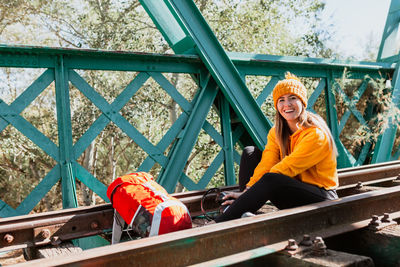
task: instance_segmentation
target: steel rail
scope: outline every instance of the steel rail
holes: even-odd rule
[[[69,240],[86,236],[97,235],[110,230],[112,226],[113,210],[111,204],[105,204],[92,207],[85,207],[28,215],[0,219],[0,251],[36,246],[44,245],[52,243],[52,239]],[[399,172],[400,168],[400,161],[377,164],[339,170],[339,176],[341,182],[349,180],[353,182],[362,180],[366,184],[371,184],[384,181],[396,179],[393,175]],[[192,216],[201,215],[200,202],[205,190],[173,194],[187,206]],[[218,208],[218,204],[214,200],[213,195],[206,199],[206,207],[210,210]],[[349,182],[345,182],[346,186],[341,186],[339,190],[357,186]],[[236,190],[238,186],[222,187],[221,190]],[[378,178],[380,179],[367,181],[367,179]],[[10,235],[13,239],[10,243]],[[383,176],[384,175],[389,175],[389,177]]]
[[[3,251],[45,245],[60,241],[65,241],[83,237],[96,235],[108,232],[112,229],[114,210],[110,204],[103,204],[92,207],[85,207],[68,209],[57,211],[5,218],[0,219],[0,252]],[[201,214],[200,201],[205,191],[199,191],[195,193],[189,192],[186,194],[180,194],[176,196],[179,199],[187,206],[192,216],[196,216]],[[210,194],[205,200],[204,204],[208,211],[216,210],[220,205],[215,202],[215,194]],[[229,190],[233,187],[226,187],[221,190]]]
[[[111,266],[127,264],[134,266],[159,266],[163,265],[174,266],[185,266],[205,262],[262,247],[270,246],[271,252],[278,251],[283,242],[290,238],[298,240],[305,234],[318,235],[325,237],[336,235],[364,227],[366,222],[372,215],[397,212],[400,208],[400,186],[399,186],[346,197],[337,200],[327,201],[300,207],[252,217],[244,218],[163,235],[124,243],[87,250],[80,254],[56,258],[35,260],[19,265],[23,266],[79,266]]]
[[[365,165],[353,167],[350,167],[338,169],[338,174],[350,172],[360,170],[373,169],[379,167],[387,167],[400,164],[400,160],[394,160],[396,161],[391,161],[379,163]]]
[[[191,265],[192,267],[225,266],[229,266],[235,264],[253,260],[253,259],[277,252],[283,252],[286,248],[288,243],[285,239],[285,241],[279,242],[254,249],[249,250],[238,253],[224,257],[215,259],[197,264]],[[307,234],[311,237],[315,237],[319,236],[323,238],[327,238],[349,232],[365,228],[366,229],[371,221],[371,219],[367,219],[349,224],[344,224],[337,227],[332,227],[329,231],[325,230],[317,231]],[[392,220],[396,220],[400,219],[400,212],[394,212],[389,214],[389,216]],[[300,241],[300,239],[295,241]]]
[[[352,184],[355,184],[359,182],[366,182],[383,178],[383,177],[387,178],[392,177],[395,179],[400,176],[400,168],[399,170],[400,161],[395,161],[388,164],[378,164],[368,168],[367,167],[363,168],[353,169],[353,171],[348,168],[344,170],[338,172],[339,178],[339,182],[340,186],[344,186]],[[365,165],[368,166],[370,165]]]

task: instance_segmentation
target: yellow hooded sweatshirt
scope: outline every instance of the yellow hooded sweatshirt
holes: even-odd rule
[[[298,130],[290,136],[289,141],[290,143],[289,148],[290,154],[281,160],[282,156],[275,134],[275,126],[269,131],[267,144],[262,154],[262,159],[255,169],[253,175],[247,185],[249,187],[256,183],[265,174],[269,172],[282,174],[288,176],[306,183],[322,187],[328,190],[337,188],[338,184],[337,167],[336,157],[329,142],[329,138],[321,129],[316,127],[302,128]]]

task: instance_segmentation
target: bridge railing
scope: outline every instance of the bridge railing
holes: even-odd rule
[[[0,103],[0,145],[2,153],[0,174],[9,191],[2,193],[0,204],[0,217],[28,214],[59,184],[62,194],[62,208],[76,207],[82,203],[77,196],[77,181],[85,185],[104,201],[108,201],[106,187],[113,177],[122,175],[129,171],[151,171],[159,182],[171,192],[178,182],[188,190],[197,190],[213,185],[235,185],[241,149],[244,145],[257,144],[234,111],[232,104],[226,99],[199,57],[191,55],[166,55],[90,50],[61,49],[38,47],[15,47],[1,46],[0,51],[0,63],[3,79],[9,78],[3,85]],[[374,117],[375,102],[366,100],[365,96],[375,89],[370,81],[386,79],[393,76],[394,65],[389,63],[345,62],[323,59],[228,53],[259,107],[266,116],[270,128],[273,123],[273,107],[270,95],[275,84],[287,70],[302,78],[309,88],[309,109],[320,114],[327,120],[339,149],[338,167],[361,165],[372,162],[372,155],[380,149],[375,143],[367,141],[354,149],[349,140],[357,139],[357,132],[353,129],[355,124],[371,132],[375,130],[370,122]],[[27,78],[20,72],[14,72],[13,77],[6,76],[9,69],[36,69],[39,73],[38,77],[33,77],[33,82],[14,97],[3,93],[7,90],[6,83],[10,86]],[[32,143],[40,153],[18,165],[18,146],[26,142]],[[10,191],[23,183],[19,180],[30,181],[26,195],[17,201]],[[399,146],[396,142],[387,160],[399,158]],[[39,109],[32,109],[38,101],[52,110],[43,115]],[[343,72],[348,80],[353,80],[356,85],[349,88],[343,86]],[[89,163],[95,159],[102,162],[102,169]],[[198,162],[195,168],[187,163],[197,156]],[[175,110],[169,113],[161,108]],[[205,153],[205,147],[214,151]],[[92,158],[88,157],[88,151],[92,151]],[[16,151],[9,152],[12,145]],[[246,110],[246,101],[242,106]],[[173,113],[175,118],[168,117]]]

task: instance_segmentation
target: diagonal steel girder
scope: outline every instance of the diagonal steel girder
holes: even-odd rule
[[[186,53],[193,52],[193,47],[217,83],[226,98],[238,116],[258,147],[263,148],[267,142],[267,133],[272,126],[268,121],[255,101],[242,78],[209,26],[196,6],[193,1],[184,0],[166,0],[155,5],[153,1],[141,0],[141,3],[169,44],[176,53]]]
[[[378,61],[390,62],[394,62],[399,59],[398,40],[398,34],[400,18],[400,2],[397,0],[391,0],[391,2],[386,20],[386,21],[378,53],[377,60]]]
[[[213,78],[210,78],[207,84],[201,89],[200,94],[195,104],[186,124],[174,146],[171,150],[171,154],[165,168],[160,173],[158,182],[169,192],[173,192],[187,161],[194,146],[201,129],[206,119],[207,115],[218,92],[218,88]]]

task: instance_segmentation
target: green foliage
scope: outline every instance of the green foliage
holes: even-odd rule
[[[1,42],[5,43],[54,46],[161,53],[171,53],[171,50],[137,0],[120,1],[116,0],[57,0],[51,1],[33,0],[31,1],[1,1],[0,6],[0,24]],[[224,0],[212,1],[198,0],[196,3],[225,49],[231,51],[284,55],[329,56],[333,52],[324,47],[324,42],[329,36],[319,25],[319,12],[325,7],[321,0],[260,0],[232,1]],[[6,201],[15,208],[56,163],[45,153],[22,136],[17,137],[17,131],[10,127],[0,133],[2,163],[0,167],[1,187],[4,192],[8,192]],[[102,182],[107,185],[117,176],[136,170],[148,155],[114,124],[110,123],[92,143],[79,158],[78,162]],[[120,112],[136,128],[152,143],[156,145],[176,119],[183,111],[153,79],[149,79]],[[134,77],[137,73],[100,71],[84,71],[78,70],[79,74],[102,96],[111,103]],[[53,141],[58,144],[55,114],[54,90],[52,85],[46,91],[44,99],[52,99],[36,101],[31,108],[23,113],[24,117]],[[206,132],[202,130],[185,168],[186,174],[195,181],[199,180],[221,149]],[[73,141],[76,142],[102,112],[71,85],[70,89]],[[190,103],[198,90],[198,85],[186,74],[165,74],[164,75]],[[60,186],[55,186],[42,202],[34,210],[41,211],[60,207]],[[248,77],[248,85],[255,98],[270,79],[262,77]],[[218,186],[224,184],[223,165],[214,176],[209,186]],[[206,118],[220,132],[219,117],[214,109]],[[274,113],[270,98],[261,108],[270,117]],[[83,184],[77,183],[82,190],[80,197],[92,199]],[[157,163],[150,171],[156,178],[161,168]],[[1,96],[7,95],[14,90],[13,85],[4,88]],[[27,86],[17,89],[11,101]],[[293,25],[303,25],[304,30],[299,32]],[[16,73],[11,79],[18,77],[22,73]],[[79,203],[90,204],[85,199]]]
[[[338,87],[335,93],[338,116],[340,119],[346,111],[353,107],[363,116],[367,123],[363,124],[353,115],[349,118],[341,134],[341,140],[346,147],[352,154],[357,156],[362,146],[368,143],[374,144],[371,149],[373,149],[379,137],[388,127],[390,118],[395,125],[400,125],[400,109],[392,101],[392,91],[393,89],[387,79],[383,77],[379,79],[373,79],[366,75],[363,80],[350,79],[351,73],[346,70],[338,81]],[[366,89],[361,96],[359,88],[364,80],[368,83]],[[395,142],[397,148],[400,143],[400,135],[397,135]]]
[[[330,38],[326,31],[319,27],[320,20],[319,16],[324,7],[323,1],[311,0],[294,1],[290,0],[270,1],[256,1],[252,0],[244,1],[233,1],[225,0],[223,1],[208,1],[206,6],[203,1],[199,1],[198,6],[204,16],[210,25],[218,39],[227,51],[258,53],[265,54],[302,56],[329,56],[332,52],[323,45],[324,40]],[[295,25],[302,25],[301,29]]]

